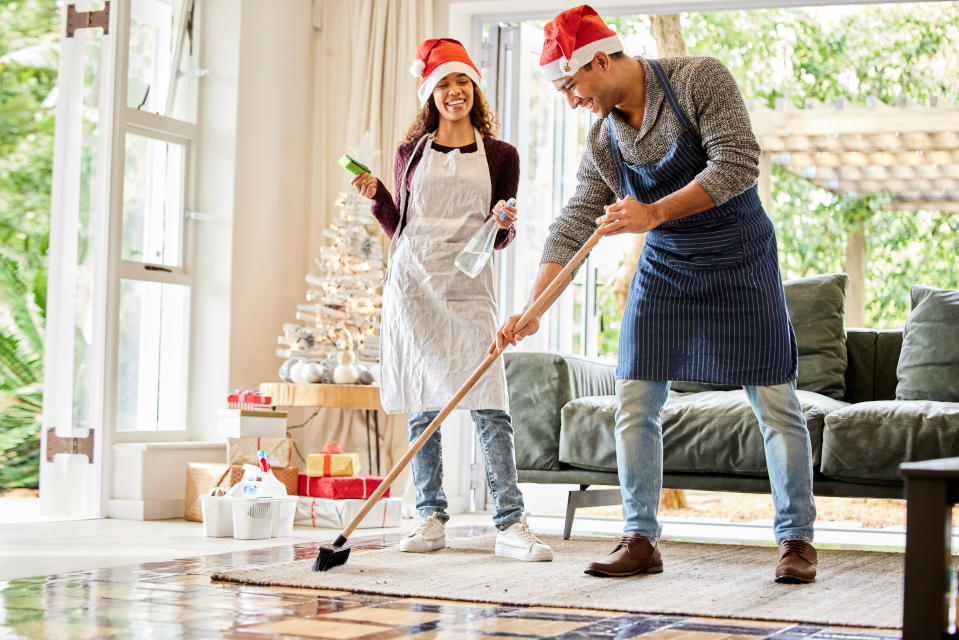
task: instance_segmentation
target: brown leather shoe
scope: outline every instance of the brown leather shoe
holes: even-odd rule
[[[782,583],[810,583],[816,579],[817,565],[817,553],[814,547],[808,542],[800,540],[784,540],[779,543],[779,561],[775,573],[775,581]]]
[[[646,537],[635,534],[626,534],[621,537],[614,549],[605,560],[592,562],[584,569],[586,574],[603,577],[623,577],[643,573],[662,573],[663,565],[658,547],[653,545]]]

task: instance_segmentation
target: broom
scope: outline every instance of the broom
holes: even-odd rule
[[[408,450],[389,472],[382,482],[347,526],[331,544],[320,546],[312,571],[324,571],[347,562],[351,547],[347,539],[400,473],[466,394],[501,354],[495,350],[479,366],[425,430],[410,446]],[[515,323],[515,331],[521,330],[529,321],[547,308],[551,297],[564,286],[566,280],[585,258],[602,236],[596,231]]]

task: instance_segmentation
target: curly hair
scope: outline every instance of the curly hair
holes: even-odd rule
[[[489,107],[484,95],[475,82],[471,81],[473,88],[473,105],[469,114],[472,125],[479,131],[482,136],[496,137],[496,133],[499,126],[495,116]],[[404,142],[416,141],[427,133],[433,132],[437,129],[439,122],[439,113],[434,100],[431,95],[425,105],[421,108],[406,135]]]

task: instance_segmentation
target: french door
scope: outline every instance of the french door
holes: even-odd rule
[[[121,441],[187,439],[187,395],[192,282],[190,241],[192,221],[202,217],[188,209],[192,198],[191,170],[196,138],[196,81],[205,74],[196,68],[193,0],[80,0],[65,6],[59,68],[52,197],[40,488],[43,515],[76,518],[103,517],[108,502],[113,444]]]

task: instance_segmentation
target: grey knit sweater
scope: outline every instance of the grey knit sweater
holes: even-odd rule
[[[627,124],[615,109],[609,116],[594,123],[587,136],[587,148],[578,168],[576,191],[550,228],[540,261],[566,264],[596,229],[595,219],[603,214],[603,207],[622,198],[611,157],[607,126],[613,126],[623,160],[629,164],[645,164],[659,162],[666,154],[682,129],[648,60],[637,58],[642,63],[645,73],[646,102],[642,129],[638,131]],[[717,59],[705,57],[677,57],[660,60],[680,105],[701,139],[708,158],[706,167],[694,178],[718,205],[742,193],[756,183],[759,171],[760,148],[753,131],[740,91],[728,69]]]

